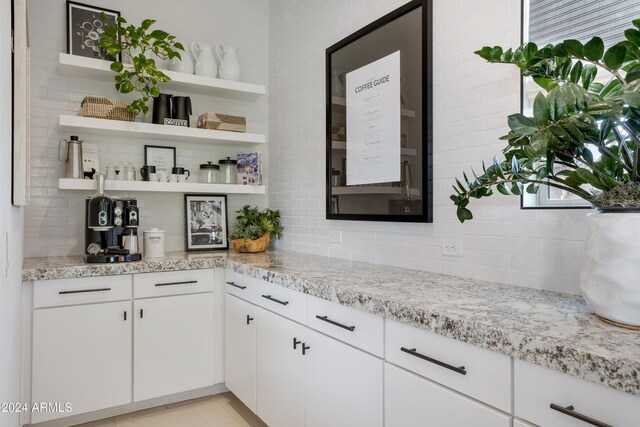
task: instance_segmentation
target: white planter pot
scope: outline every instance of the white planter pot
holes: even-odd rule
[[[581,276],[581,290],[596,314],[602,318],[625,326],[640,327],[640,213],[593,213],[588,215],[589,234],[586,241]]]

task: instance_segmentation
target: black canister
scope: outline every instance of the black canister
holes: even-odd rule
[[[153,108],[152,119],[153,123],[158,124],[164,124],[165,118],[172,118],[172,99],[173,95],[169,94],[161,93],[159,96],[153,99]]]
[[[173,113],[172,118],[179,120],[187,120],[187,126],[190,126],[189,120],[192,113],[192,107],[190,97],[180,96],[174,96],[173,99]]]

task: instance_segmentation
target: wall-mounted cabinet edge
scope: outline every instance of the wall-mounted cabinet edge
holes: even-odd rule
[[[170,90],[175,90],[213,96],[235,99],[248,100],[256,99],[266,94],[266,87],[261,85],[221,79],[163,70],[165,74],[171,78],[170,82],[160,84]],[[62,75],[106,81],[113,81],[114,74],[110,69],[110,62],[102,60],[59,53],[58,72]]]
[[[125,136],[175,141],[202,142],[223,145],[258,144],[263,144],[267,141],[265,135],[261,134],[234,132],[202,129],[189,127],[169,126],[147,123],[100,119],[69,115],[59,115],[59,129],[74,132],[85,132],[93,134],[108,135],[118,137]]]
[[[158,192],[187,193],[216,194],[265,194],[265,186],[259,185],[219,184],[193,183],[173,183],[138,181],[114,180],[106,180],[105,184],[106,190],[113,191]],[[62,190],[73,190],[94,191],[97,189],[96,180],[64,178],[60,178],[58,188]]]

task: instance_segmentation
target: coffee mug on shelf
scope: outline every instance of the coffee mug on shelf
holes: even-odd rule
[[[144,180],[151,182],[157,182],[158,180],[158,174],[154,172],[155,173],[149,173],[146,179]]]
[[[158,179],[151,179],[151,174],[155,175],[156,171],[156,167],[151,165],[146,165],[141,168],[140,173],[142,177],[145,181],[154,181]]]
[[[187,179],[190,175],[190,171],[182,167],[173,167],[172,169],[172,173],[174,174],[181,175],[185,175],[186,173]]]
[[[178,182],[183,183],[187,182],[189,175],[185,174],[179,174],[181,175],[177,175],[178,181]]]
[[[178,182],[178,177],[179,175],[173,173],[169,175],[169,182],[173,182],[172,183]]]
[[[162,171],[158,172],[158,181],[161,182],[167,182],[169,177],[169,175],[167,171]]]

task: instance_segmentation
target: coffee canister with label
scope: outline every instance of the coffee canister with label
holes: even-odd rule
[[[153,229],[143,231],[144,251],[144,258],[159,258],[165,256],[165,231],[155,228],[151,228]]]

